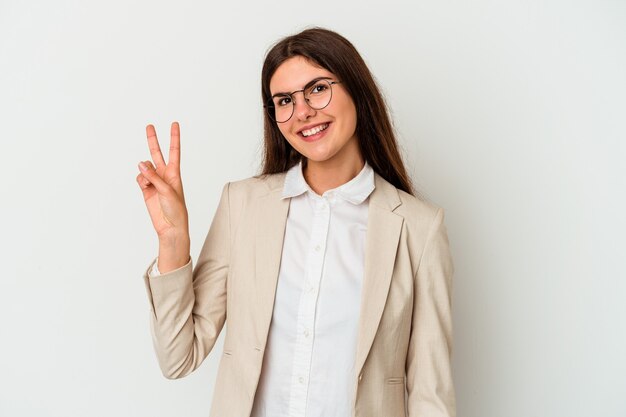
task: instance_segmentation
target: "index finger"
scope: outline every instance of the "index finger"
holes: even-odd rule
[[[178,122],[173,122],[171,126],[171,134],[168,165],[169,164],[179,167],[180,165],[180,128]]]
[[[155,129],[153,125],[150,124],[146,126],[146,132],[150,153],[153,160],[157,169],[161,167],[166,165],[160,148]]]

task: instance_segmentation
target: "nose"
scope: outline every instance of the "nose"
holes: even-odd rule
[[[294,112],[296,116],[299,120],[305,120],[310,117],[315,115],[315,110],[310,107],[306,101],[304,97],[304,93],[301,93],[296,100],[294,96]]]

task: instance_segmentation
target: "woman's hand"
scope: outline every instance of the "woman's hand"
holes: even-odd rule
[[[150,124],[146,128],[148,144],[154,165],[149,161],[144,161],[139,163],[140,174],[137,175],[136,180],[140,187],[153,225],[159,239],[161,251],[159,257],[163,256],[164,248],[167,248],[167,264],[171,265],[176,261],[186,263],[189,255],[189,239],[188,216],[180,173],[180,130],[178,122],[173,122],[171,126],[171,133],[169,157],[168,164],[164,161],[156,134],[154,126]],[[165,260],[159,259],[159,269]]]

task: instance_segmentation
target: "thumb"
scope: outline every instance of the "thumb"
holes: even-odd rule
[[[155,170],[150,161],[141,161],[138,165],[142,175],[151,183],[155,186],[156,189],[159,194],[165,195],[169,193],[171,188],[161,177]]]

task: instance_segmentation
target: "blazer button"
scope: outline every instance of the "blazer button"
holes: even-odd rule
[[[360,382],[362,379],[362,374],[359,374],[358,379]]]

